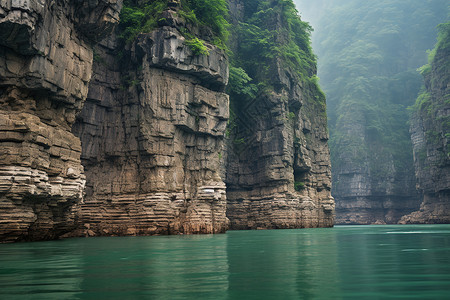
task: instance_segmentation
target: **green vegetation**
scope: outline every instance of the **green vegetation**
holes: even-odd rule
[[[418,96],[414,105],[408,108],[414,111],[421,110],[422,110],[427,106],[429,106],[431,98],[431,96],[424,86],[423,86]],[[430,68],[431,70],[431,65]]]
[[[250,109],[260,104],[265,97],[271,97],[275,94],[280,95],[285,87],[293,82],[298,82],[304,87],[303,99],[311,103],[313,107],[318,106],[323,118],[326,116],[325,105],[325,96],[318,84],[318,79],[316,75],[316,58],[312,51],[310,37],[312,29],[308,23],[302,21],[298,12],[292,0],[244,0],[243,18],[238,21],[234,20],[233,26],[230,26],[230,47],[232,51],[230,55],[230,74],[227,92],[230,96],[230,108],[231,114],[246,122],[249,115],[247,105],[252,105]],[[251,133],[251,126],[240,126],[232,122],[233,128],[227,130],[227,135],[238,133],[231,139],[238,139]],[[295,112],[286,112],[286,116],[278,116],[278,118],[287,121],[295,119]],[[289,102],[289,96],[283,96],[280,100],[285,103]],[[249,122],[254,121],[251,116]]]
[[[450,81],[450,63],[448,59],[448,54],[450,50],[450,22],[448,22],[438,25],[438,35],[437,42],[433,50],[429,51],[428,63],[418,70],[420,70],[425,82],[421,92],[417,98],[416,102],[411,108],[415,117],[421,118],[424,123],[425,136],[427,147],[433,149],[443,147],[443,161],[450,158],[450,143],[447,142],[450,137],[450,116],[441,113],[450,107],[450,94],[439,95],[441,92],[433,93],[433,91],[443,91],[447,89],[448,82]],[[425,166],[426,156],[420,162],[420,167]],[[427,164],[434,163],[430,160]]]
[[[430,51],[428,51],[428,63],[420,68],[418,70],[424,78],[425,82],[429,82],[428,86],[431,90],[436,82],[432,80],[431,75],[432,65],[434,65],[435,69],[441,75],[440,82],[450,82],[450,76],[448,70],[450,70],[450,63],[447,58],[446,60],[437,62],[436,59],[436,54],[438,50],[443,51],[448,51],[450,48],[450,22],[438,24],[438,36],[436,46]],[[430,93],[423,85],[421,92],[417,98],[415,104],[410,108],[414,111],[424,112],[426,109],[426,113],[431,116],[443,105],[450,105],[450,95],[446,95],[441,103],[433,103]]]
[[[226,0],[181,0],[181,7],[178,11],[179,15],[188,23],[196,27],[204,29],[211,32],[211,36],[203,37],[211,40],[207,40],[223,49],[226,49],[226,42],[229,34],[228,29],[229,24],[226,19],[228,12]],[[120,24],[121,32],[120,37],[127,43],[131,43],[139,33],[145,33],[150,32],[158,27],[158,21],[164,21],[161,15],[168,5],[168,0],[125,0],[123,6],[120,16]],[[186,38],[186,43],[192,50],[196,54],[200,54],[207,55],[208,53],[203,41],[196,37],[185,28],[182,33]]]
[[[212,42],[219,47],[226,48],[226,44],[229,34],[228,28],[229,24],[226,19],[228,15],[228,8],[226,0],[182,0],[181,12],[182,16],[190,16],[185,18],[197,26],[211,29],[214,35]]]
[[[252,82],[252,78],[245,72],[245,70],[240,67],[236,67],[230,66],[229,73],[229,79],[228,90],[229,94],[235,97],[248,98],[252,98],[256,96],[258,90],[258,86]]]
[[[294,188],[296,191],[300,191],[304,189],[305,189],[305,184],[303,182],[295,181],[294,184]]]
[[[245,20],[233,28],[233,34],[237,37],[238,43],[231,61],[233,67],[240,68],[240,77],[230,77],[230,85],[232,89],[235,85],[233,79],[244,80],[253,79],[250,83],[254,84],[252,91],[256,85],[259,90],[272,86],[272,73],[275,69],[274,61],[279,58],[283,68],[289,69],[294,76],[305,82],[315,75],[316,58],[313,53],[310,44],[310,34],[312,30],[308,23],[302,21],[292,0],[267,0],[263,1],[255,0],[245,0]],[[315,83],[314,79],[310,80]]]
[[[319,102],[321,107],[325,108],[325,97],[319,86],[315,75],[316,65],[316,58],[311,49],[310,36],[312,29],[308,23],[302,21],[292,0],[245,0],[244,4],[245,8],[243,21],[235,24],[232,28],[231,33],[236,45],[230,57],[230,74],[228,92],[231,97],[232,108],[238,111],[240,106],[254,98],[261,93],[269,93],[279,88],[276,84],[277,80],[273,80],[278,67],[320,94],[317,98],[314,91],[311,96],[306,94],[308,100]]]
[[[434,60],[436,53],[437,49],[440,48],[447,48],[449,47],[450,39],[449,40],[450,34],[450,22],[446,22],[448,23],[442,23],[437,26],[438,30],[438,35],[437,42],[435,46],[432,50],[427,51],[428,55],[428,63],[425,65],[419,68],[418,70],[424,77],[428,75],[430,73],[431,69],[431,65]]]
[[[150,32],[157,27],[157,22],[163,10],[167,8],[168,0],[149,0],[145,1],[131,0],[125,0],[120,15],[120,23],[121,33],[120,37],[128,43],[133,41],[139,33],[143,33]]]
[[[300,11],[304,6],[313,13],[320,11],[322,18],[316,19],[314,42],[315,50],[319,58],[319,74],[321,78],[321,86],[326,90],[330,133],[330,147],[334,181],[339,180],[338,175],[351,169],[362,173],[371,174],[369,180],[375,184],[385,182],[389,177],[402,178],[406,176],[413,176],[412,146],[410,140],[408,107],[414,103],[421,86],[421,78],[416,69],[427,61],[425,53],[434,43],[436,25],[447,18],[448,2],[444,0],[407,2],[387,0],[369,1],[352,0],[340,1],[325,0],[319,1],[297,0],[300,4]],[[420,98],[423,106],[429,97],[425,91]]]
[[[191,39],[190,39],[185,42],[190,48],[195,55],[209,55],[207,48],[201,40],[196,37],[195,37]]]

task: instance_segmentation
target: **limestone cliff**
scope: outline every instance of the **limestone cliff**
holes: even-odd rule
[[[230,121],[230,101],[226,90],[229,78],[229,60],[224,49],[224,28],[191,17],[182,1],[147,1],[151,8],[163,8],[153,15],[140,13],[140,1],[127,1],[137,6],[137,18],[149,17],[153,27],[145,33],[141,28],[131,28],[134,35],[126,37],[123,28],[115,28],[122,4],[120,0],[66,0],[52,1],[0,0],[0,242],[49,239],[72,236],[92,236],[212,233],[225,232],[231,224],[233,228],[289,228],[333,226],[334,202],[330,194],[330,170],[324,95],[317,86],[315,60],[309,45],[309,27],[299,19],[292,2],[270,1],[274,9],[269,26],[277,43],[286,49],[269,53],[263,65],[256,63],[254,80],[250,83],[251,91],[258,84],[258,92],[244,102],[234,101],[231,105],[233,117]],[[230,14],[234,22],[247,21],[245,6],[257,1],[230,1]],[[230,47],[237,50],[247,37],[235,31]],[[303,57],[294,63],[286,57]],[[206,21],[211,13],[202,11]],[[299,28],[288,31],[290,23]],[[225,24],[222,15],[214,18]]]
[[[81,200],[85,184],[85,178],[80,160],[81,149],[80,140],[71,133],[71,126],[75,120],[75,115],[81,108],[88,92],[88,86],[91,76],[93,54],[91,44],[97,39],[105,35],[117,23],[121,2],[117,0],[85,1],[1,0],[0,5],[0,221],[0,242],[22,240],[36,240],[54,238],[68,231],[73,225],[73,217],[72,206]]]
[[[207,43],[209,55],[196,55],[186,44],[180,29],[186,27],[185,21],[177,16],[176,5],[163,12],[164,21],[150,33],[140,35],[133,43],[122,50],[117,45],[117,40],[113,37],[105,40],[95,49],[99,59],[94,64],[94,77],[90,85],[87,102],[74,127],[74,132],[82,141],[82,160],[87,178],[86,199],[79,209],[79,228],[75,235],[128,235],[212,233],[224,232],[227,228],[225,184],[219,174],[225,129],[228,117],[228,96],[223,91],[228,79],[228,62],[223,50]],[[116,58],[120,49],[125,54],[121,63]]]
[[[400,223],[450,223],[450,95],[450,23],[440,25],[440,35],[435,50],[431,53],[432,59],[431,64],[424,67],[422,73],[424,75],[425,89],[419,97],[416,103],[415,111],[412,116],[410,132],[414,148],[414,159],[417,182],[417,187],[423,196],[423,200],[420,209],[402,218]]]
[[[256,44],[259,52],[267,51],[267,56],[260,55],[248,47],[248,36],[254,33],[246,28],[259,28],[276,47],[289,47],[312,57],[312,52],[307,48],[296,48],[290,43],[294,37],[284,33],[287,27],[286,15],[297,18],[295,8],[289,11],[277,1],[271,1],[267,4],[256,4],[252,5],[251,1],[230,1],[231,18],[238,29],[234,34],[232,44],[234,53],[238,53],[237,62],[250,61],[249,65],[242,64],[247,72],[253,77],[253,82],[263,84],[266,88],[260,88],[256,95],[244,97],[238,93],[230,98],[233,117],[230,123],[226,170],[227,196],[227,214],[233,229],[261,229],[284,228],[322,227],[333,226],[334,201],[330,194],[331,186],[331,172],[330,168],[324,97],[311,80],[316,72],[314,58],[304,70],[299,70],[297,65],[288,65],[288,61],[282,52],[271,56],[272,48],[260,40],[250,41]],[[257,20],[252,16],[259,10],[267,19]],[[305,33],[308,29],[305,24],[296,19],[297,23]]]
[[[435,26],[448,18],[448,0],[406,2],[408,1],[372,1],[296,0],[305,19],[314,21],[313,46],[318,56],[320,82],[327,95],[333,187],[332,194],[336,201],[336,224],[373,224],[396,223],[405,215],[419,209],[421,200],[415,188],[413,151],[409,131],[409,106],[413,105],[421,86],[421,77],[416,70],[426,62],[425,52],[435,44]]]

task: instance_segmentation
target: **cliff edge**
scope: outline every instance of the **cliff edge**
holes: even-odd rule
[[[210,43],[204,42],[208,53],[198,55],[187,44],[187,39],[181,31],[190,26],[180,15],[180,4],[175,2],[157,17],[161,20],[155,29],[148,33],[140,34],[128,45],[119,45],[116,34],[95,47],[99,58],[94,64],[94,78],[91,83],[86,105],[77,119],[73,131],[82,141],[82,159],[87,179],[86,200],[78,207],[79,217],[79,228],[73,235],[136,235],[214,233],[225,232],[227,228],[225,184],[219,174],[221,160],[219,155],[224,143],[224,135],[228,117],[228,95],[223,92],[228,80],[228,61],[224,51]],[[123,60],[116,60],[120,51]]]
[[[227,215],[230,220],[232,229],[261,229],[323,227],[332,227],[334,222],[334,200],[331,196],[331,171],[329,157],[328,138],[325,97],[318,86],[316,74],[316,59],[310,47],[310,28],[308,24],[301,21],[293,3],[241,1],[230,1],[231,18],[233,23],[231,46],[234,53],[230,83],[230,109],[232,113],[228,133],[226,174],[227,192]]]
[[[88,85],[91,78],[93,54],[91,44],[108,33],[118,23],[121,1],[116,0],[91,2],[83,1],[4,0],[0,2],[0,214],[0,241],[38,240],[55,238],[70,230],[74,225],[73,205],[81,201],[84,192],[85,178],[80,159],[81,149],[80,140],[71,133],[71,127],[75,120],[76,113],[80,111],[88,92]]]

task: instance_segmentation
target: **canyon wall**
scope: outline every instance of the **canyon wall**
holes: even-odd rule
[[[334,201],[330,194],[330,168],[324,96],[317,84],[315,60],[309,45],[309,27],[300,21],[291,2],[287,6],[299,29],[289,31],[282,11],[286,7],[274,0],[270,4],[276,9],[269,30],[284,32],[272,41],[287,46],[291,35],[297,35],[294,56],[306,55],[301,70],[281,53],[271,48],[267,68],[251,82],[252,87],[270,82],[248,101],[231,103],[226,91],[229,78],[229,58],[214,33],[207,25],[198,26],[186,17],[181,1],[169,1],[166,9],[153,16],[156,26],[148,32],[125,38],[123,28],[116,27],[122,4],[120,0],[81,1],[77,0],[44,1],[0,0],[0,242],[53,239],[61,237],[88,236],[220,233],[229,229],[251,229],[325,227],[333,225]],[[245,20],[245,6],[257,1],[230,1],[230,13],[235,22]],[[235,31],[230,43],[234,49],[246,37]],[[263,70],[256,62],[254,70]]]
[[[235,53],[239,53],[238,61],[256,59],[245,70],[254,77],[252,82],[267,83],[268,88],[260,89],[255,96],[245,97],[231,94],[231,110],[233,114],[230,124],[229,130],[226,172],[227,194],[227,215],[230,220],[232,229],[258,229],[324,227],[332,226],[334,221],[334,201],[330,194],[331,186],[331,176],[324,96],[310,80],[303,80],[298,76],[313,77],[316,73],[315,62],[302,71],[286,66],[286,59],[279,54],[272,58],[260,57],[250,49],[247,58],[243,47],[247,46],[245,27],[244,23],[251,22],[255,7],[266,13],[268,19],[260,20],[260,28],[273,38],[274,45],[286,45],[291,36],[282,34],[287,27],[284,13],[294,13],[285,9],[276,1],[271,1],[272,9],[257,4],[251,5],[250,1],[230,1],[231,18],[234,26],[242,26],[234,33],[231,44]],[[313,55],[309,48],[298,50]],[[259,51],[264,52],[262,41]]]
[[[402,218],[400,223],[450,223],[450,94],[450,23],[440,24],[440,35],[436,46],[431,55],[433,60],[421,70],[425,83],[425,90],[419,95],[412,115],[410,131],[413,144],[415,171],[417,182],[417,187],[423,197],[420,209]]]
[[[313,35],[313,45],[318,57],[320,82],[327,95],[333,187],[332,194],[336,200],[336,224],[372,224],[397,223],[401,217],[419,209],[421,198],[415,187],[414,162],[408,122],[410,113],[407,108],[413,104],[422,84],[420,76],[416,70],[426,62],[426,52],[435,42],[435,26],[448,17],[448,1],[442,0],[416,2],[412,5],[403,1],[366,1],[350,0],[341,2],[326,0],[314,1],[296,0],[306,20],[311,21],[315,27]]]
[[[178,29],[186,27],[185,21],[177,16],[177,6],[163,12],[164,21],[150,33],[141,35],[123,50],[118,45],[115,36],[105,40],[96,47],[97,59],[94,64],[94,76],[90,86],[86,104],[74,126],[74,133],[82,140],[82,160],[87,178],[86,199],[78,208],[79,227],[72,235],[129,235],[215,233],[223,232],[227,229],[225,184],[219,173],[223,153],[224,135],[228,117],[228,96],[223,91],[228,79],[228,61],[224,51],[207,43],[209,55],[196,55],[185,43],[185,38]],[[124,56],[120,62],[117,58],[119,51]]]
[[[245,112],[237,117],[241,128],[231,136],[230,149],[227,154],[227,215],[231,222],[231,229],[264,229],[318,227],[329,227],[333,225],[334,202],[330,192],[331,186],[330,177],[329,152],[327,144],[328,134],[325,127],[326,117],[310,117],[314,114],[320,113],[320,109],[313,108],[305,99],[301,88],[298,84],[291,89],[283,88],[278,92],[258,96],[250,105],[245,107]]]
[[[121,1],[107,0],[92,2],[83,1],[4,0],[0,2],[0,217],[0,241],[37,240],[54,238],[72,229],[74,225],[73,205],[81,201],[85,184],[85,178],[80,160],[81,148],[80,140],[71,133],[71,126],[75,120],[75,115],[81,108],[88,92],[88,85],[91,77],[93,52],[90,45],[109,32],[117,24]]]

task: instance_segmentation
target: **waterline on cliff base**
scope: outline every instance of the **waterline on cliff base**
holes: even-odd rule
[[[133,237],[107,238],[80,238],[56,241],[0,245],[0,298],[5,299],[92,299],[96,298],[121,299],[147,298],[156,299],[388,299],[402,297],[410,299],[446,299],[450,291],[450,225],[383,225],[379,226],[339,226],[328,228],[292,230],[234,231],[217,235]]]

